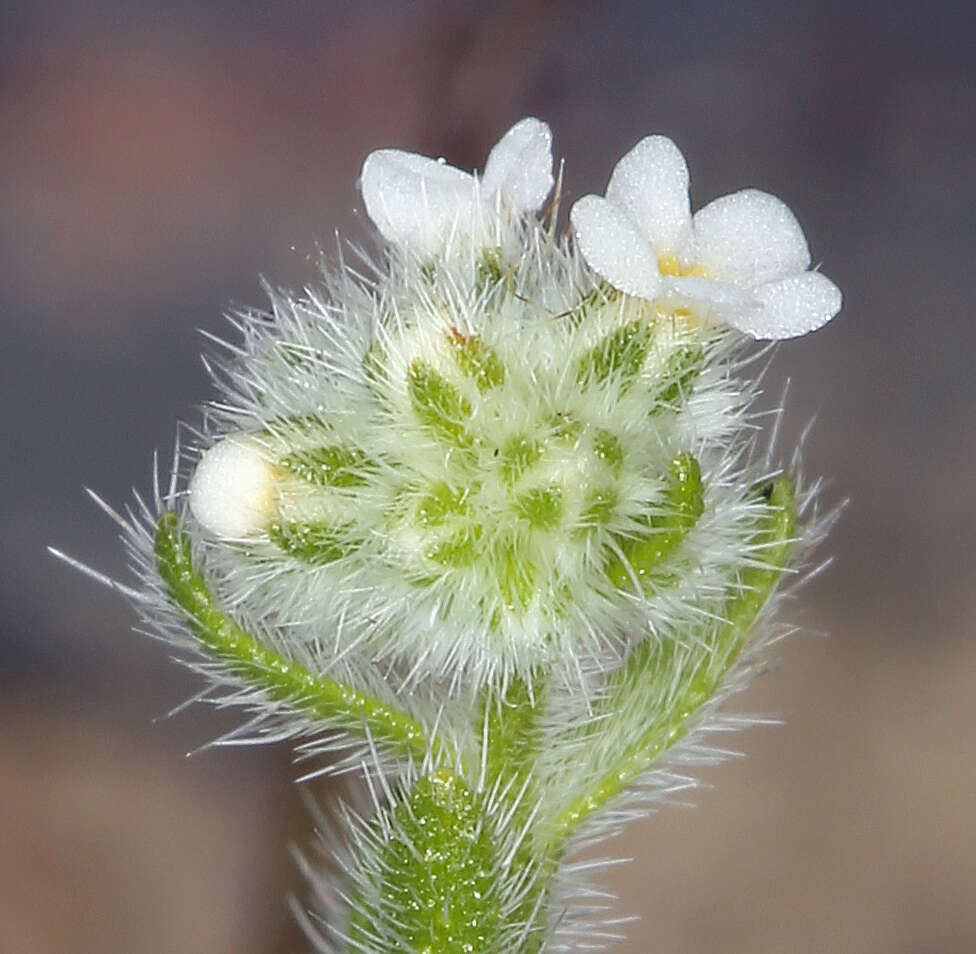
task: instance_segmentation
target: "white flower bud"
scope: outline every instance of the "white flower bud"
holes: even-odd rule
[[[189,502],[192,513],[202,526],[218,537],[231,539],[250,537],[264,530],[269,524],[275,499],[275,471],[260,449],[233,436],[220,442],[204,453],[189,485]]]

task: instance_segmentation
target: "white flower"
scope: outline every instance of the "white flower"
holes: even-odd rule
[[[438,160],[416,154],[390,149],[377,150],[367,156],[362,169],[360,184],[367,213],[386,240],[430,259],[442,252],[447,242],[459,231],[470,233],[477,231],[483,220],[504,211],[518,215],[538,210],[552,189],[553,182],[550,128],[535,118],[527,118],[514,125],[491,150],[482,176],[472,175]]]
[[[649,300],[661,299],[705,309],[739,330],[760,339],[783,339],[802,335],[821,327],[841,309],[841,292],[821,273],[808,270],[811,263],[807,242],[795,217],[784,203],[770,194],[750,188],[715,200],[691,216],[688,194],[689,175],[683,155],[671,140],[661,135],[644,138],[615,166],[604,198],[591,195],[580,199],[572,209],[571,218],[579,248],[590,267],[615,288],[631,296]]]
[[[206,451],[199,462],[189,486],[189,503],[191,511],[200,524],[217,537],[231,539],[250,537],[268,528],[275,500],[275,471],[258,447],[235,438],[226,438]]]

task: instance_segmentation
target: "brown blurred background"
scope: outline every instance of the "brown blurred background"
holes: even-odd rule
[[[965,954],[976,950],[976,647],[973,643],[976,403],[973,255],[976,250],[976,36],[971,5],[910,2],[522,2],[169,2],[36,2],[0,6],[0,425],[2,432],[0,587],[0,949],[1,954],[265,954],[306,950],[286,911],[286,894],[303,890],[286,846],[309,828],[285,749],[219,750],[183,757],[234,724],[228,715],[201,709],[153,722],[199,687],[158,645],[128,632],[134,615],[118,598],[56,564],[43,549],[52,542],[114,575],[126,572],[113,527],[81,494],[85,484],[121,505],[134,485],[145,491],[153,449],[169,450],[176,422],[209,396],[196,328],[223,334],[226,306],[262,303],[258,273],[287,286],[315,280],[316,242],[367,235],[355,183],[364,154],[380,145],[412,149],[472,168],[513,120],[534,113],[551,123],[569,198],[602,189],[614,161],[648,131],[671,134],[690,159],[695,204],[751,184],[781,195],[800,215],[816,259],[845,292],[844,314],[815,337],[781,346],[768,385],[773,394],[791,377],[786,441],[818,417],[806,447],[807,469],[830,477],[823,501],[853,500],[823,553],[835,560],[786,610],[806,632],[777,647],[772,670],[734,703],[738,711],[782,715],[785,727],[752,729],[729,742],[749,756],[705,772],[694,810],[668,805],[611,847],[637,860],[604,877],[622,897],[618,913],[643,917],[617,952],[857,952]]]

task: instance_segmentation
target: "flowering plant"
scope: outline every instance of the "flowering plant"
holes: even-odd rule
[[[572,235],[556,231],[559,191],[540,215],[554,187],[549,128],[526,118],[494,147],[480,177],[418,155],[383,149],[367,157],[360,180],[365,208],[384,240],[378,258],[326,272],[322,292],[271,292],[271,309],[236,316],[241,339],[213,374],[223,396],[207,409],[199,445],[177,450],[170,483],[121,521],[141,586],[127,590],[148,627],[165,637],[208,680],[210,700],[247,709],[249,738],[294,740],[303,759],[340,751],[321,770],[359,769],[373,801],[369,812],[345,811],[344,884],[335,887],[308,867],[330,916],[306,920],[319,949],[370,952],[532,952],[574,949],[600,935],[573,853],[681,784],[680,765],[715,755],[704,743],[719,704],[755,667],[780,581],[824,525],[813,513],[812,493],[756,449],[749,341],[801,335],[827,322],[840,308],[840,293],[811,264],[803,232],[781,201],[752,189],[718,200],[690,216],[686,163],[670,139],[645,138],[617,165],[604,198],[587,195],[571,209]]]

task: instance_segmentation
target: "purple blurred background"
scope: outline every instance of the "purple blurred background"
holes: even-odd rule
[[[118,598],[52,561],[44,547],[51,542],[116,576],[126,572],[113,527],[81,493],[85,484],[120,506],[147,483],[153,449],[169,450],[176,422],[209,396],[196,329],[225,333],[221,312],[235,304],[262,304],[259,276],[291,286],[314,281],[318,247],[334,248],[333,229],[355,240],[367,236],[355,183],[364,154],[381,145],[413,149],[471,169],[515,119],[535,114],[551,123],[569,200],[604,186],[613,162],[649,131],[670,134],[689,157],[695,205],[750,184],[782,196],[798,213],[816,258],[846,293],[843,315],[815,337],[781,345],[767,388],[775,395],[792,378],[784,434],[788,442],[818,417],[805,449],[808,470],[830,476],[825,502],[853,499],[824,552],[835,560],[786,611],[806,632],[777,648],[773,670],[733,703],[738,711],[781,714],[787,726],[753,729],[729,742],[750,757],[704,772],[695,810],[669,805],[610,847],[637,860],[603,877],[622,897],[618,912],[642,916],[616,951],[965,953],[976,950],[976,647],[973,643],[976,463],[973,254],[976,250],[976,36],[973,7],[935,3],[627,2],[433,2],[35,2],[0,6],[0,276],[2,433],[0,603],[0,950],[4,953],[264,954],[306,949],[286,910],[286,894],[303,889],[286,847],[310,828],[285,750],[221,750],[183,757],[233,724],[226,714],[197,709],[153,723],[199,687],[158,645],[128,632],[134,615]]]

